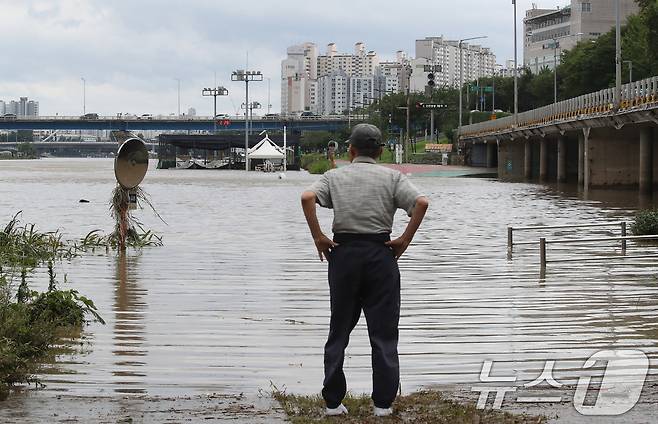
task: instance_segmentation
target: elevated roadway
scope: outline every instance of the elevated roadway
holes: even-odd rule
[[[524,181],[537,180],[541,182],[577,183],[586,189],[593,187],[638,187],[644,193],[653,192],[658,186],[658,149],[655,145],[658,131],[658,76],[623,85],[618,107],[615,107],[614,87],[563,101],[512,116],[462,127],[460,134],[460,143],[471,163],[489,167],[497,166],[499,175],[503,179]]]
[[[0,130],[97,130],[120,131],[213,131],[215,127],[213,117],[157,117],[142,118],[134,117],[100,117],[92,119],[86,119],[79,117],[65,117],[61,116],[45,117],[0,117]],[[292,117],[271,119],[257,118],[250,120],[250,125],[253,131],[259,132],[263,130],[280,130],[285,126],[292,131],[335,131],[345,128],[348,124],[348,117],[339,116],[335,117]],[[239,131],[244,132],[245,126],[244,117],[231,117],[224,119],[217,119],[217,131]],[[349,118],[355,122],[363,121],[364,116]]]

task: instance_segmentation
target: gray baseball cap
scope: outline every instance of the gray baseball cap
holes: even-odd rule
[[[362,123],[355,126],[352,130],[350,137],[345,143],[352,144],[355,148],[360,149],[376,148],[384,145],[382,142],[382,135],[380,131],[375,125]]]

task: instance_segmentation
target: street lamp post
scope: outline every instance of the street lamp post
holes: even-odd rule
[[[553,38],[554,56],[554,103],[557,103],[557,70],[558,66],[557,59],[557,53],[558,47],[559,45],[557,40]]]
[[[271,78],[267,78],[268,84],[268,96],[267,113],[270,114],[272,105],[271,102]]]
[[[512,0],[514,7],[514,120],[515,126],[518,126],[518,48],[517,25],[517,7],[516,0]]]
[[[463,82],[463,49],[462,47],[464,42],[474,40],[488,38],[488,36],[481,36],[477,37],[474,37],[462,39],[459,40],[460,64],[459,92],[459,116],[458,135],[461,136],[461,131],[463,116],[462,117],[463,111]]]
[[[491,119],[495,119],[496,114],[495,101],[495,96],[496,90],[495,92],[496,86],[496,70],[495,71],[494,69],[494,74],[492,78],[492,114]],[[495,67],[496,69],[500,66],[503,67],[500,65],[496,64]]]
[[[178,116],[180,119],[181,114],[180,107],[180,97],[181,81],[179,78],[175,78],[175,79],[177,82],[177,108]]]
[[[224,96],[228,95],[228,90],[222,86],[212,88],[204,88],[202,91],[202,96],[207,97],[211,96],[214,97],[213,130],[215,134],[217,131],[217,96]]]
[[[245,104],[248,105],[249,103],[249,81],[263,81],[263,76],[261,71],[239,70],[232,72],[231,79],[233,81],[245,81]],[[249,171],[248,151],[249,147],[249,125],[248,112],[249,111],[245,110],[245,170]]]
[[[86,115],[86,79],[83,77],[81,77],[81,80],[83,84],[83,116]]]

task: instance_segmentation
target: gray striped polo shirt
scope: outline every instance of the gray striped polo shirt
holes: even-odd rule
[[[401,172],[382,166],[377,165],[375,160],[369,157],[358,156],[350,165],[328,171],[319,178],[307,191],[314,192],[320,205],[334,210],[333,233],[373,234],[386,233],[391,233],[394,215],[397,209],[404,209],[410,217],[417,198],[422,196],[418,189]]]

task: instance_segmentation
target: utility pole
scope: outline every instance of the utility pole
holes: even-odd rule
[[[202,89],[202,96],[207,97],[211,96],[214,97],[214,104],[213,125],[213,132],[216,133],[217,131],[217,96],[224,96],[228,95],[228,90],[222,86],[223,87],[207,88]]]
[[[245,105],[249,105],[249,81],[263,81],[263,76],[261,71],[237,70],[232,73],[231,78],[232,81],[245,81]],[[248,109],[245,109],[245,170],[249,172],[249,162],[248,158],[249,142],[249,118]]]

